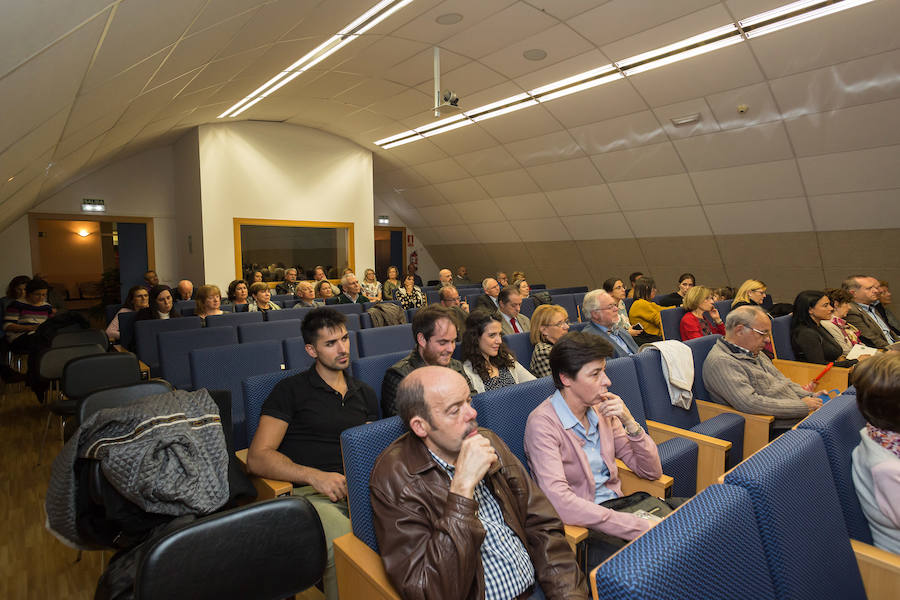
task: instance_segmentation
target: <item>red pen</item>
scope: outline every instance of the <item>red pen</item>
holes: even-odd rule
[[[829,362],[825,367],[812,381],[814,383],[818,383],[821,378],[834,366],[834,362]]]

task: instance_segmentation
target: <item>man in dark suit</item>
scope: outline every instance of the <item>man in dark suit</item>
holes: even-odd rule
[[[484,294],[478,297],[476,304],[476,309],[485,309],[494,312],[499,310],[498,298],[500,291],[500,286],[496,279],[490,278],[485,278],[482,283]]]
[[[589,315],[591,322],[583,331],[602,337],[612,345],[617,358],[632,355],[638,352],[638,346],[627,330],[623,330],[617,327],[618,317],[618,305],[616,301],[609,293],[601,289],[591,291],[585,295],[583,302],[583,314]]]
[[[894,330],[876,309],[874,305],[878,299],[880,291],[879,283],[876,278],[864,275],[856,275],[850,277],[843,282],[843,287],[853,295],[854,299],[845,318],[846,322],[859,329],[860,340],[868,346],[878,348],[885,348],[900,340],[900,331]]]

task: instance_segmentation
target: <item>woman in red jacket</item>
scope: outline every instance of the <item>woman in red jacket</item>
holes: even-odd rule
[[[683,305],[687,312],[683,317],[680,324],[680,332],[682,341],[713,334],[725,335],[725,328],[713,301],[713,289],[703,286],[695,286],[687,292]]]

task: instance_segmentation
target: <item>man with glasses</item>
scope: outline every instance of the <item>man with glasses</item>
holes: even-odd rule
[[[757,307],[745,306],[734,309],[728,313],[725,323],[726,333],[724,338],[719,339],[710,351],[703,365],[703,380],[712,401],[730,406],[742,412],[775,416],[774,428],[778,434],[788,429],[822,405],[822,399],[811,395],[816,383],[800,386],[787,378],[774,367],[770,359],[761,351],[770,338],[771,322],[765,312]]]
[[[469,313],[469,307],[467,302],[461,301],[459,293],[456,287],[452,285],[448,285],[440,288],[438,292],[440,300],[440,304],[448,308],[457,316],[460,327],[460,334],[464,333],[464,325]]]
[[[487,278],[482,281],[483,294],[477,298],[476,309],[484,309],[494,313],[499,310],[498,298],[501,288],[497,280],[492,278]]]
[[[583,332],[594,334],[603,338],[613,346],[616,358],[633,355],[638,352],[638,346],[628,331],[618,326],[619,317],[617,301],[605,290],[599,289],[587,293],[584,298],[582,308],[584,314],[590,316],[590,323]]]

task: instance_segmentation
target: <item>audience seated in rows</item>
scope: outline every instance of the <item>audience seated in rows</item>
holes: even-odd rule
[[[522,333],[530,331],[530,319],[526,316],[520,313],[522,301],[522,298],[514,287],[508,287],[499,292],[498,299],[499,313],[502,320],[502,333],[505,335],[516,333]]]
[[[246,281],[242,279],[238,279],[232,281],[229,285],[227,291],[227,298],[226,303],[234,305],[247,305],[249,302],[249,287]]]
[[[250,273],[250,277],[249,284],[260,282],[264,282],[264,276],[261,270],[253,270],[251,274]]]
[[[407,274],[412,276],[415,284],[421,288],[424,284],[421,278],[417,273],[418,268],[416,263],[410,262],[407,266]]]
[[[830,319],[820,321],[821,325],[829,332],[841,348],[843,354],[847,354],[853,346],[861,343],[858,328],[846,322],[845,318],[853,301],[853,295],[847,290],[843,288],[836,288],[825,291],[834,310]]]
[[[500,289],[508,287],[509,283],[507,275],[505,272],[499,271],[501,272],[497,272],[494,279],[497,282]],[[482,286],[484,289],[484,282],[482,282]],[[499,293],[499,288],[497,292]]]
[[[791,381],[775,368],[771,361],[762,351],[771,334],[771,321],[760,307],[746,306],[731,310],[725,319],[726,337],[718,339],[703,363],[703,380],[712,401],[733,407],[741,412],[775,416],[774,429],[780,433],[788,429],[822,405],[822,399],[811,395],[815,387],[815,382],[802,386]]]
[[[383,299],[383,287],[381,283],[377,281],[376,274],[373,268],[367,268],[364,272],[364,278],[361,284],[362,288],[362,293],[371,301],[381,301]]]
[[[15,354],[28,355],[28,384],[40,399],[47,385],[39,381],[37,363],[37,355],[42,346],[41,338],[36,333],[39,327],[54,315],[56,310],[47,302],[50,285],[41,279],[35,278],[25,283],[24,298],[12,300],[6,307],[3,320],[3,329],[8,349]],[[10,380],[21,379],[9,370],[4,369],[4,377]]]
[[[402,286],[395,291],[395,299],[400,302],[401,307],[406,310],[414,308],[419,308],[427,304],[427,299],[424,293],[419,286],[415,284],[415,280],[412,274],[407,274],[404,278]]]
[[[682,273],[678,279],[678,285],[674,292],[668,294],[659,300],[658,305],[665,307],[678,307],[682,306],[685,297],[690,289],[696,285],[696,277],[691,273]]]
[[[350,342],[344,315],[328,307],[308,312],[302,323],[301,329],[307,352],[316,362],[306,371],[278,382],[263,405],[258,427],[249,448],[247,464],[250,471],[259,476],[294,483],[292,494],[309,500],[321,519],[328,550],[326,569],[323,580],[325,597],[330,600],[338,599],[332,540],[351,531],[347,501],[347,487],[340,448],[340,435],[343,430],[378,419],[377,397],[370,386],[350,376],[347,370],[350,364]]]
[[[479,296],[476,302],[476,309],[484,309],[494,311],[499,310],[498,297],[501,290],[501,285],[497,279],[487,278],[482,281],[482,286],[483,294]],[[506,289],[509,285],[503,285],[502,289]]]
[[[515,291],[517,291],[522,298],[528,298],[530,295],[530,287],[526,279],[520,279],[513,282],[512,287]]]
[[[820,364],[834,363],[837,367],[848,367],[857,364],[857,359],[847,360],[840,344],[836,342],[831,333],[822,326],[821,322],[830,322],[834,310],[828,297],[823,291],[807,290],[799,293],[794,301],[791,322],[791,344],[797,361]]]
[[[569,317],[565,308],[559,305],[544,304],[537,307],[531,317],[531,327],[529,335],[530,341],[534,347],[530,364],[530,371],[537,377],[550,376],[549,354],[554,344],[569,331]]]
[[[604,281],[601,287],[605,291],[610,294],[617,303],[618,311],[618,320],[616,325],[619,329],[626,330],[632,337],[636,337],[641,333],[640,329],[633,328],[628,316],[628,311],[625,305],[626,290],[621,279],[615,278],[611,278]]]
[[[173,293],[173,302],[185,301],[194,299],[194,288],[193,284],[190,280],[184,279],[179,281]]]
[[[861,442],[852,453],[852,473],[853,483],[863,511],[868,521],[875,547],[900,555],[900,404],[896,401],[900,395],[900,354],[892,352],[870,358],[854,370],[851,380],[856,389],[858,408],[868,423],[860,432]]]
[[[466,266],[459,266],[456,274],[453,281],[457,284],[469,284],[471,283]]]
[[[428,365],[447,367],[461,374],[465,379],[472,395],[477,393],[474,387],[466,374],[461,362],[452,358],[458,336],[458,328],[454,315],[450,309],[440,305],[429,305],[417,311],[413,316],[411,328],[415,345],[408,355],[390,367],[386,372],[383,380],[381,397],[382,415],[387,418],[397,413],[394,402],[401,380],[415,370]]]
[[[586,581],[566,541],[562,523],[545,496],[502,440],[489,430],[477,427],[476,412],[470,405],[470,390],[462,376],[447,369],[426,367],[413,372],[402,382],[396,396],[398,413],[410,431],[388,446],[375,463],[370,480],[375,531],[383,564],[389,578],[402,598],[530,598],[537,584],[549,598],[588,599]]]
[[[218,286],[209,284],[201,286],[197,289],[195,301],[196,302],[195,315],[204,320],[204,324],[207,316],[224,314],[221,308],[221,292]]]
[[[476,310],[466,320],[461,346],[461,356],[465,372],[477,393],[500,388],[535,379],[534,375],[518,362],[515,356],[503,341],[501,333],[501,317],[495,312]]]
[[[310,308],[324,306],[324,301],[316,298],[315,290],[313,284],[309,281],[299,281],[296,289],[297,301],[292,308]]]
[[[356,276],[353,272],[346,272],[341,279],[341,283],[342,293],[338,295],[338,304],[352,304],[357,303],[362,304],[370,301],[365,295],[361,293],[361,286]]]
[[[611,345],[615,357],[629,356],[638,352],[638,344],[630,334],[619,326],[619,319],[618,304],[612,296],[603,289],[589,291],[585,296],[582,305],[583,314],[589,317],[591,323],[584,329],[585,333],[599,336]]]
[[[249,291],[251,297],[248,308],[248,312],[267,312],[271,310],[280,310],[280,307],[273,301],[271,301],[271,292],[267,283],[263,282],[258,282],[251,284]]]
[[[292,267],[291,267],[284,270],[284,280],[276,286],[275,290],[278,295],[296,294],[296,288],[298,284],[297,275],[297,269]]]
[[[439,287],[449,286],[453,284],[453,275],[451,269],[444,268],[439,271]]]
[[[876,348],[885,348],[900,340],[900,328],[892,328],[884,314],[878,309],[879,291],[879,283],[876,278],[864,275],[857,275],[847,278],[842,285],[853,295],[853,302],[846,316],[845,320],[859,330],[860,340],[868,346]]]
[[[324,300],[335,296],[334,291],[333,293],[334,287],[328,280],[322,280],[315,284],[315,290],[316,298]]]
[[[660,311],[666,308],[656,304],[653,299],[657,293],[654,279],[648,277],[639,277],[635,283],[633,298],[635,298],[629,311],[629,318],[633,326],[640,325],[643,330],[634,340],[639,344],[651,343],[662,340],[662,331]]]
[[[613,347],[603,338],[582,332],[569,332],[554,345],[550,355],[550,364],[556,392],[533,411],[527,420],[524,443],[529,464],[535,479],[565,523],[589,528],[588,565],[592,568],[630,541],[650,529],[659,518],[646,519],[622,510],[649,497],[647,493],[637,493],[623,499],[616,459],[620,459],[641,478],[654,480],[663,474],[656,444],[636,421],[620,397],[607,390],[611,383],[605,372],[606,362],[613,354]]]
[[[450,309],[456,315],[458,323],[464,324],[469,314],[469,307],[467,302],[461,300],[459,292],[455,286],[451,285],[442,287],[438,291],[440,304]],[[465,326],[461,324],[461,333],[465,331]]]
[[[157,285],[150,289],[148,306],[138,311],[135,320],[147,320],[177,318],[182,316],[180,312],[174,308],[174,302],[171,290],[168,286],[162,285]]]
[[[683,302],[683,306],[686,312],[682,318],[679,327],[681,340],[684,341],[712,334],[725,335],[725,326],[714,303],[714,291],[706,286],[693,286],[688,291]]]
[[[141,310],[149,307],[149,293],[142,284],[129,289],[125,302],[121,308],[116,313],[106,328],[106,333],[109,340],[113,343],[117,342],[121,338],[119,320],[119,314],[126,312],[132,312]]]
[[[765,283],[761,281],[753,279],[748,279],[742,283],[735,295],[731,305],[732,309],[744,306],[754,306],[761,307],[767,295],[767,287]]]
[[[317,265],[313,271],[313,278],[316,282],[317,297],[325,298],[339,295],[341,291],[338,287],[328,281],[324,267]],[[328,282],[328,284],[331,289],[331,294],[327,296],[323,295],[320,291],[321,282]]]
[[[386,278],[383,284],[382,295],[383,299],[388,300],[396,300],[396,291],[402,284],[399,279],[399,269],[395,266],[391,266],[387,268]]]
[[[159,286],[159,280],[158,276],[156,272],[152,270],[148,270],[143,276],[144,280],[143,286],[148,292],[154,287]]]
[[[637,279],[643,276],[643,273],[639,272],[632,272],[629,276],[629,283],[631,287],[626,291],[626,298],[634,298],[634,289]]]

